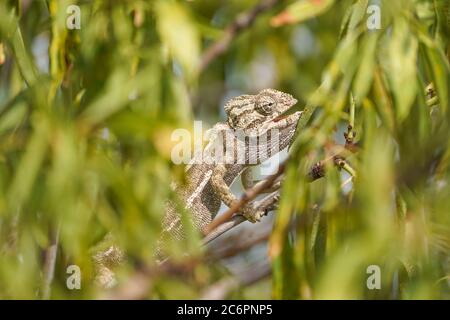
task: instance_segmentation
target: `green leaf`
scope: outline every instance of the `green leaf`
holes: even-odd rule
[[[191,80],[196,76],[198,70],[200,53],[200,37],[197,29],[186,8],[177,2],[163,0],[165,1],[158,1],[155,5],[155,9],[157,17],[157,28],[162,41],[173,58],[180,63],[188,79]]]
[[[286,7],[286,9],[276,16],[271,19],[271,25],[276,27],[288,24],[300,23],[320,15],[327,11],[336,2],[333,0],[299,0],[290,5]]]
[[[107,84],[104,92],[86,109],[82,115],[82,120],[89,126],[98,124],[117,112],[126,107],[132,101],[133,95],[138,97],[146,91],[153,89],[154,81],[152,81],[155,69],[151,66],[138,73],[133,79],[129,80],[129,72],[126,70],[119,69],[111,76]]]
[[[8,194],[8,198],[10,205],[10,209],[17,210],[28,198],[42,164],[46,156],[46,152],[48,149],[49,127],[48,120],[43,115],[35,118],[35,129],[21,158]]]
[[[353,84],[353,92],[356,100],[360,103],[366,96],[371,86],[373,78],[375,65],[376,61],[375,60],[376,48],[377,50],[378,37],[376,33],[370,33],[366,38],[365,36],[362,46],[362,55],[358,70],[355,77]]]
[[[13,10],[8,9],[4,3],[0,5],[0,35],[5,38],[11,47],[16,61],[19,67],[20,72],[25,82],[30,86],[37,80],[37,72],[33,62],[25,46],[18,20]]]
[[[349,7],[343,20],[344,21],[341,26],[340,37],[341,38],[345,36],[349,30],[352,30],[356,28],[358,24],[362,21],[366,14],[366,10],[369,2],[368,0],[359,0],[355,3]]]
[[[3,134],[5,131],[13,129],[17,127],[18,127],[21,122],[25,117],[27,109],[27,105],[22,101],[18,101],[10,110],[7,110],[0,119],[0,134]]]
[[[411,107],[417,95],[417,82],[413,79],[416,79],[416,63],[418,51],[418,39],[412,35],[407,23],[404,19],[399,18],[394,21],[392,37],[389,41],[388,48],[388,62],[386,72],[392,86],[396,107],[396,114],[397,118],[400,122],[408,116]]]

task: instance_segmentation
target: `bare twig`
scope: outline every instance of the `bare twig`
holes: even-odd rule
[[[236,214],[243,206],[254,199],[264,191],[272,186],[284,172],[288,158],[279,166],[278,171],[267,179],[260,182],[251,189],[244,193],[244,195],[231,207],[225,212],[212,221],[204,230],[205,236],[203,240],[203,244],[207,244],[222,234],[235,227],[246,220],[242,215]],[[355,172],[345,160],[343,156],[350,152],[345,148],[340,146],[334,151],[334,155],[326,159],[315,164],[310,170],[307,175],[309,181],[312,182],[325,176],[326,165],[328,161],[333,161],[334,165],[345,170],[350,173],[352,177],[357,176]],[[272,194],[268,196],[256,206],[260,210],[270,211],[270,207],[274,205],[278,199],[278,191],[276,196]]]
[[[243,239],[239,239],[240,241],[235,241],[226,246],[218,247],[218,250],[208,250],[208,258],[211,258],[213,260],[218,260],[235,256],[254,247],[254,246],[265,242],[269,239],[271,232],[271,227],[270,229],[260,234],[255,237],[250,237]]]
[[[228,48],[233,39],[243,30],[250,27],[256,19],[258,15],[272,8],[279,0],[263,0],[248,11],[242,13],[238,15],[234,21],[227,27],[222,37],[207,48],[201,59],[200,66],[200,72],[204,70],[210,63],[225,52]]]
[[[241,215],[234,215],[230,220],[219,225],[210,232],[205,236],[202,241],[203,245],[207,244],[221,235],[226,232],[230,230],[240,224],[247,220]],[[259,210],[263,210],[267,212],[271,211],[276,202],[278,201],[279,193],[278,191],[272,193],[267,196],[262,200],[255,205]]]
[[[225,222],[230,221],[234,214],[240,210],[243,206],[249,202],[254,199],[265,190],[271,187],[276,180],[284,173],[285,169],[285,162],[279,166],[278,171],[267,179],[259,183],[254,187],[246,192],[244,194],[240,199],[234,203],[234,205],[221,215],[215,219],[205,228],[204,233],[207,235],[217,227]]]
[[[230,220],[219,225],[206,235],[202,240],[202,244],[205,245],[212,241],[224,233],[235,227],[239,225],[246,220],[242,215],[234,215]]]
[[[54,276],[55,265],[56,261],[60,227],[58,226],[57,230],[51,237],[51,242],[50,246],[46,249],[45,253],[44,270],[44,278],[42,294],[42,299],[47,300],[51,297],[51,286]]]

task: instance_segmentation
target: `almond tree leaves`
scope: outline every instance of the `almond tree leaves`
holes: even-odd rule
[[[381,29],[369,30],[367,6],[376,2],[356,0],[343,17],[340,38],[328,67],[323,71],[322,83],[311,97],[296,140],[291,151],[292,163],[288,169],[271,243],[274,273],[274,297],[279,298],[291,297],[304,298],[405,297],[418,294],[411,288],[419,282],[410,278],[405,280],[412,287],[393,291],[389,289],[401,267],[400,261],[407,255],[400,245],[409,238],[403,232],[410,222],[397,221],[394,196],[403,197],[406,192],[404,213],[417,223],[414,238],[425,242],[428,236],[423,225],[440,219],[428,205],[427,185],[442,196],[445,190],[437,191],[436,178],[433,172],[435,164],[439,163],[440,173],[448,174],[448,149],[448,120],[449,64],[444,52],[448,46],[448,35],[444,30],[442,13],[433,13],[443,6],[440,1],[378,1],[382,21]],[[362,148],[347,159],[357,173],[348,193],[342,190],[338,172],[331,166],[322,180],[306,184],[301,178],[323,155],[324,150],[341,138],[340,128],[349,125],[348,100],[349,95],[355,96],[357,144]],[[421,253],[406,257],[415,266],[423,264],[427,266],[420,281],[430,288],[430,277],[437,281],[448,271],[441,272],[446,259],[427,257]],[[365,267],[373,263],[381,265],[384,273],[381,292],[369,292],[365,286]],[[323,216],[326,232],[317,227],[317,217],[306,219],[315,209]],[[338,191],[332,192],[324,200],[319,196],[334,188]],[[440,238],[439,251],[448,244]],[[326,242],[316,242],[319,236],[326,238]],[[433,104],[428,104],[430,96],[435,95]],[[316,260],[317,252],[326,258]],[[311,113],[317,104],[317,111],[312,118]],[[426,93],[426,87],[437,89]],[[329,138],[334,130],[338,132],[333,138]],[[291,270],[294,265],[297,269],[297,274]],[[427,297],[436,295],[422,292]]]
[[[90,248],[107,232],[113,232],[129,255],[150,261],[160,229],[171,178],[171,160],[157,147],[170,137],[171,130],[192,117],[186,79],[195,79],[196,60],[199,53],[199,37],[192,23],[187,34],[185,27],[190,22],[186,8],[178,2],[161,1],[162,10],[137,0],[113,4],[104,1],[80,3],[83,19],[81,29],[69,31],[66,27],[68,1],[31,2],[21,21],[4,1],[0,3],[0,42],[7,59],[0,66],[1,79],[0,86],[0,220],[0,298],[39,298],[41,291],[37,290],[44,267],[40,257],[49,245],[52,234],[59,233],[59,246],[51,297],[93,297],[91,277],[92,267]],[[65,286],[65,267],[69,260],[82,268],[85,291],[69,292]],[[50,70],[37,73],[31,52],[37,40],[44,40],[43,57],[49,61]],[[137,27],[132,22],[133,5],[143,5],[142,14],[146,16]],[[165,31],[159,37],[155,22],[159,18]],[[25,23],[25,19],[36,20],[42,30]],[[177,30],[166,24],[164,18],[176,24]]]

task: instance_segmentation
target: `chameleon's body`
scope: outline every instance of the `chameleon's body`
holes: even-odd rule
[[[230,191],[230,186],[237,177],[241,176],[245,188],[251,187],[253,183],[249,169],[251,166],[259,164],[288,146],[294,136],[296,125],[302,113],[297,112],[282,119],[277,118],[297,102],[291,95],[272,89],[266,89],[255,95],[243,95],[230,100],[224,107],[228,117],[227,123],[217,123],[210,132],[212,137],[204,152],[200,161],[194,158],[186,170],[187,181],[186,185],[176,187],[175,189],[186,209],[191,212],[194,225],[200,232],[209,224],[216,215],[222,202],[231,207],[236,198]],[[167,235],[179,240],[183,239],[183,228],[180,217],[174,205],[169,202],[163,226],[163,240]],[[245,206],[241,211],[247,219],[253,222],[258,221],[264,212],[259,212],[250,206]],[[234,149],[221,158],[216,153],[217,145],[222,145],[225,154],[230,147]],[[254,144],[250,143],[249,136],[253,138]],[[239,149],[241,157],[237,155]],[[265,139],[260,138],[264,135]]]
[[[192,213],[192,221],[197,230],[203,231],[216,215],[223,201],[230,208],[237,199],[230,191],[230,186],[237,177],[241,176],[244,188],[249,188],[254,184],[251,175],[250,167],[261,163],[271,156],[288,147],[294,135],[297,123],[301,115],[300,111],[280,119],[279,117],[297,102],[291,95],[272,89],[266,89],[255,95],[242,95],[232,99],[224,106],[227,116],[227,123],[217,123],[210,131],[210,142],[206,147],[201,159],[195,158],[187,168],[186,174],[187,180],[186,184],[182,186],[175,186],[175,191],[187,210]],[[173,203],[168,202],[163,224],[163,231],[158,246],[156,255],[160,259],[164,257],[164,243],[170,238],[177,240],[184,240],[184,230],[181,217]],[[249,220],[253,222],[259,221],[264,212],[259,212],[249,204],[241,208],[240,212]],[[97,255],[99,264],[103,266],[108,264],[109,258],[104,255]],[[222,146],[225,154],[224,158],[218,157],[217,146]],[[111,279],[111,274],[105,276],[100,275],[96,278]],[[107,275],[109,269],[102,267]],[[248,141],[258,141],[253,144]]]

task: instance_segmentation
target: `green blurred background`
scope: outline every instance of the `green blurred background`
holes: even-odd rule
[[[0,299],[11,299],[129,297],[133,298],[192,299],[210,296],[212,288],[222,287],[222,298],[329,299],[448,299],[450,295],[450,153],[449,108],[450,8],[446,0],[402,0],[396,1],[340,0],[254,1],[170,0],[148,1],[3,0],[0,5]],[[200,236],[193,232],[184,243],[173,243],[174,266],[161,269],[154,266],[152,253],[160,231],[165,202],[176,197],[170,187],[171,181],[183,181],[183,168],[171,162],[171,134],[175,128],[191,128],[194,118],[210,126],[226,118],[222,108],[226,100],[241,93],[254,93],[269,86],[290,93],[298,99],[297,110],[309,110],[291,150],[279,208],[274,214],[260,248],[251,253],[237,252],[240,257],[226,264],[199,247]],[[117,268],[119,286],[106,292],[92,282],[95,271],[92,256],[108,233],[127,254],[126,262]],[[344,170],[324,161],[325,177],[311,183],[306,177],[312,165],[331,157],[346,142],[343,133],[348,131],[354,152],[346,152]],[[253,260],[265,262],[262,279],[235,282],[237,270],[254,269]],[[82,272],[81,290],[69,290],[66,285],[68,265],[78,265]],[[381,289],[367,289],[367,266],[378,265],[381,271]],[[68,6],[78,4],[81,14],[81,29],[67,29]],[[369,30],[366,22],[375,16],[367,8],[374,5],[380,9],[381,29]]]

